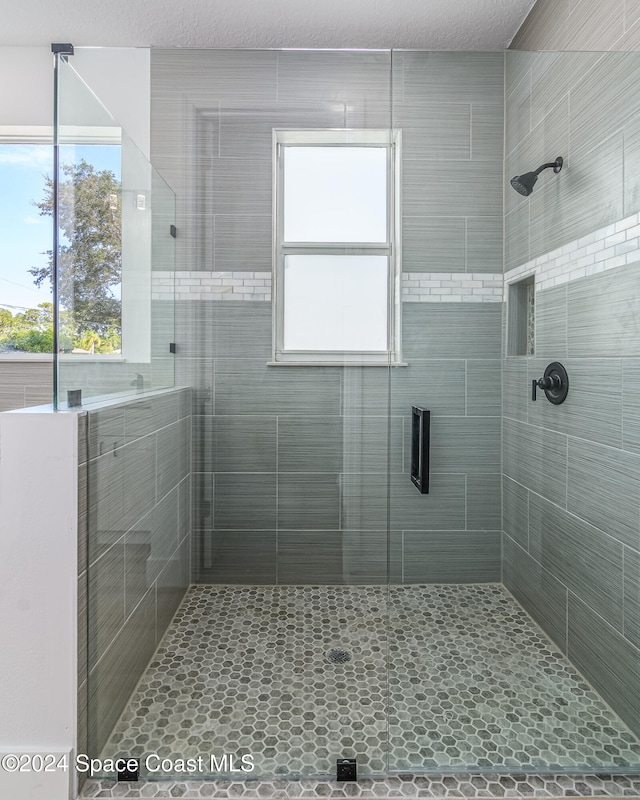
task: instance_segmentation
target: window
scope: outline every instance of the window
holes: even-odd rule
[[[399,359],[399,255],[397,251],[399,134],[376,130],[308,131],[274,130],[275,159],[274,322],[274,363],[352,363],[385,364]]]

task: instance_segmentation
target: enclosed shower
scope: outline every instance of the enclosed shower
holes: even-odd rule
[[[71,55],[58,59],[58,145],[61,164],[102,155],[106,139],[121,148],[123,353],[108,362],[62,354],[58,364],[59,403],[64,408],[68,390],[83,389],[81,424],[80,661],[80,742],[94,758],[138,758],[141,781],[312,781],[321,795],[328,781],[356,782],[436,776],[484,776],[632,775],[640,772],[640,278],[640,56],[636,53],[472,52],[152,49],[151,54],[151,163],[147,164],[75,72]],[[91,792],[115,779],[107,770],[89,778]]]

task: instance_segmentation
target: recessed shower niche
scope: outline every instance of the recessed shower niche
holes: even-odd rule
[[[521,280],[508,285],[507,328],[507,356],[535,356],[535,275],[532,274]]]

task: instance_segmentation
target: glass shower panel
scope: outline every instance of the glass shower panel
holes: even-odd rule
[[[64,57],[59,57],[57,71],[56,139],[58,158],[57,190],[59,227],[57,236],[58,348],[56,355],[57,407],[66,408],[70,391],[81,390],[83,403],[173,386],[173,324],[174,240],[171,227],[175,222],[175,200],[171,190]]]
[[[290,300],[311,295],[320,281],[327,312],[321,343],[331,357],[315,362],[303,351],[297,363],[274,363],[275,302],[273,236],[279,205],[273,205],[275,151],[274,130],[335,137],[335,130],[382,131],[385,148],[390,141],[390,52],[182,50],[152,50],[152,130],[168,134],[154,136],[153,160],[176,190],[176,277],[177,382],[193,387],[192,494],[192,584],[169,627],[158,629],[159,646],[152,660],[137,675],[137,689],[128,697],[118,697],[118,719],[106,699],[111,688],[95,681],[89,702],[103,722],[91,753],[99,757],[132,756],[141,759],[141,779],[185,778],[175,763],[203,757],[195,778],[336,778],[337,759],[356,759],[359,778],[385,775],[387,768],[387,674],[388,462],[401,460],[401,450],[388,451],[388,335],[395,312],[388,301],[378,321],[383,340],[357,339],[357,349],[383,351],[375,366],[330,338],[331,329],[350,330],[354,309],[370,301],[369,273],[377,278],[378,297],[388,298],[394,278],[383,250],[392,225],[390,209],[375,208],[376,250],[345,256],[344,248],[362,244],[363,226],[350,238],[341,230],[336,243],[320,239],[324,269],[301,270]],[[336,275],[330,256],[366,263],[368,267]],[[389,148],[373,155],[376,180],[390,165]],[[340,221],[366,213],[361,195]],[[109,619],[109,594],[105,586],[97,621]],[[155,753],[168,760],[161,766],[145,757]],[[105,582],[111,572],[102,555]],[[167,251],[158,244],[159,264]],[[298,263],[313,256],[297,253]],[[132,672],[134,658],[122,667]]]
[[[404,441],[404,462],[391,473],[390,536],[392,573],[389,600],[389,766],[391,772],[634,772],[640,762],[640,654],[636,632],[638,536],[635,481],[640,469],[629,413],[635,402],[636,324],[631,321],[640,293],[637,270],[638,176],[635,142],[639,106],[639,54],[557,53],[433,53],[393,52],[393,72],[403,88],[393,98],[393,127],[403,132],[403,366],[391,371],[391,421],[399,415],[405,428],[391,429],[391,443]],[[430,411],[429,488],[424,494],[411,482],[412,444],[410,419],[413,407]],[[571,387],[564,405],[552,405],[541,390],[533,402],[531,385],[554,360],[565,363]],[[565,158],[561,173],[543,172],[530,198],[514,192],[507,180],[559,157]],[[533,285],[524,314],[505,305],[518,296],[504,288]],[[509,346],[511,336],[532,340],[534,352]],[[606,373],[607,393],[594,393]]]

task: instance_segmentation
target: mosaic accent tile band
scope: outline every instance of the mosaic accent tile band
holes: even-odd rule
[[[510,270],[504,275],[506,284],[519,280],[531,274],[536,273],[536,291],[567,283],[581,278],[640,261],[640,214],[635,214],[613,224],[597,230]]]
[[[153,276],[152,298],[157,301],[175,296],[175,300],[271,301],[271,272],[232,271],[220,272],[176,271],[174,280],[159,273]],[[503,293],[503,273],[420,272],[404,272],[402,276],[402,302],[501,302]]]
[[[441,273],[434,272],[430,273],[402,273],[402,302],[501,302],[503,294],[503,273]]]
[[[334,775],[336,757],[357,757],[360,776],[371,779],[391,771],[443,771],[476,767],[483,771],[539,768],[547,771],[637,767],[640,763],[640,744],[553,645],[541,633],[505,588],[496,584],[363,586],[248,586],[202,585],[192,587],[102,753],[102,758],[126,756],[143,757],[153,752],[173,761],[211,754],[253,755],[255,766],[253,779],[290,776],[301,778]],[[328,656],[338,647],[351,657],[336,663]],[[234,777],[220,772],[209,777]]]
[[[176,301],[185,300],[271,301],[271,272],[241,271],[177,271],[173,273],[174,278],[167,277],[161,273],[155,273],[152,278],[152,300],[172,299],[174,296]]]

